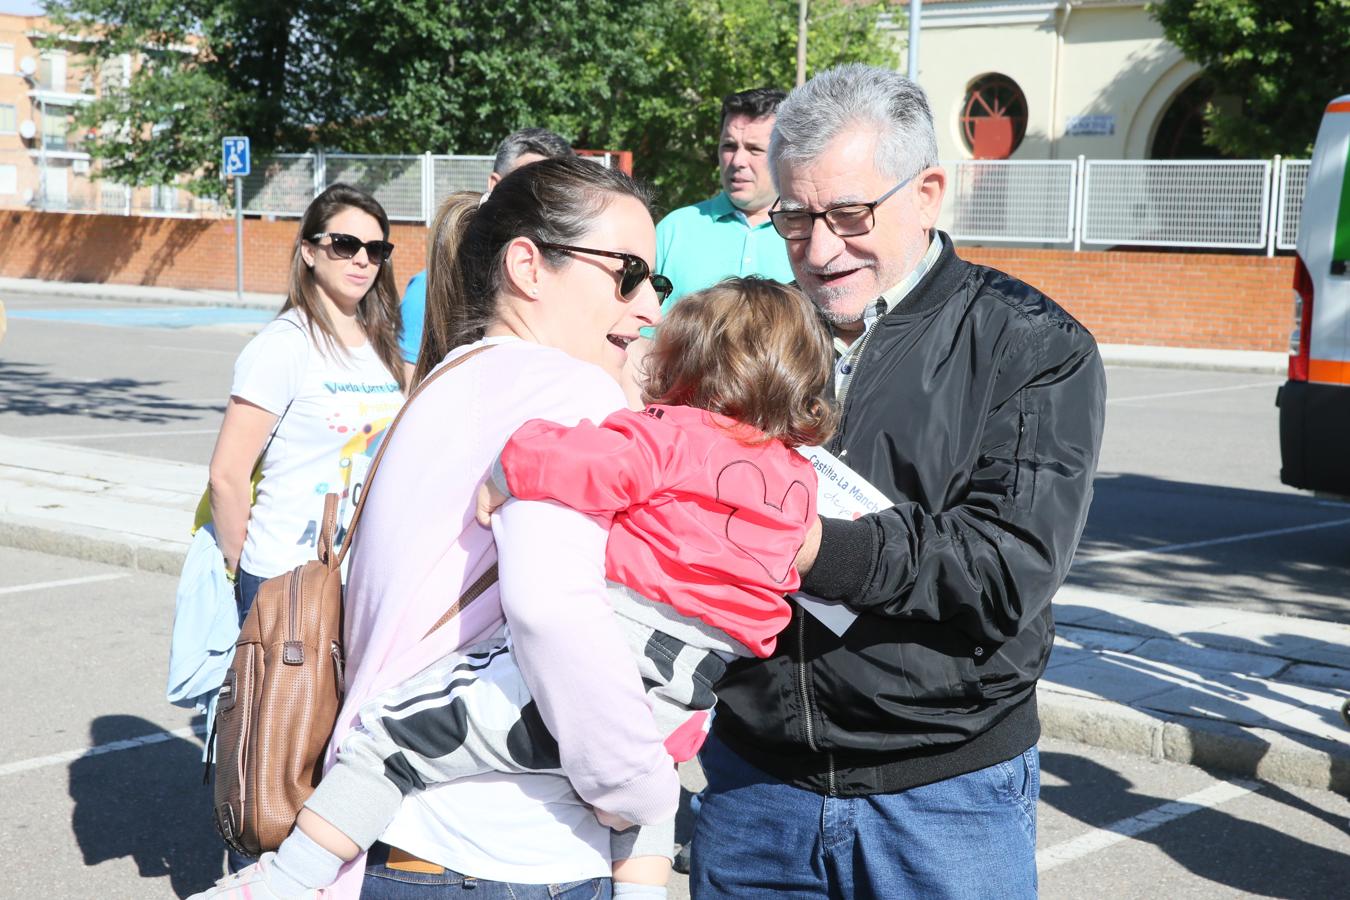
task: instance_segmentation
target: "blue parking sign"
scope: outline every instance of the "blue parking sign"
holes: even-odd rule
[[[248,176],[251,172],[250,149],[250,137],[238,136],[222,138],[222,168],[224,177],[239,177]]]

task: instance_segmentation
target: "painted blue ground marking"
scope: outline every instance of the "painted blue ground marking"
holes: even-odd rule
[[[158,328],[179,328],[223,324],[265,324],[277,315],[274,311],[242,308],[199,306],[186,307],[146,306],[128,307],[26,310],[9,312],[9,317],[16,320],[25,319],[125,327]]]

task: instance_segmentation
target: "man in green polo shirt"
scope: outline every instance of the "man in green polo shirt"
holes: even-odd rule
[[[722,121],[718,155],[722,191],[710,199],[670,212],[657,227],[656,270],[671,279],[675,289],[663,308],[663,313],[683,295],[697,291],[730,276],[759,275],[785,282],[793,280],[784,242],[771,225],[767,213],[777,196],[769,171],[767,152],[777,108],[786,93],[775,88],[760,88],[729,94],[722,103]]]

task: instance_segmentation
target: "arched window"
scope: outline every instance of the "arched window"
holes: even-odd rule
[[[1019,147],[1025,135],[1028,117],[1026,98],[1020,87],[1011,79],[1001,74],[991,73],[976,78],[968,87],[961,115],[961,134],[966,147],[976,159],[1006,159]]]
[[[1202,77],[1193,81],[1173,98],[1159,120],[1150,149],[1150,158],[1166,160],[1177,159],[1216,159],[1224,157],[1221,152],[1204,142],[1204,116],[1206,108],[1215,98],[1215,86],[1209,79]]]

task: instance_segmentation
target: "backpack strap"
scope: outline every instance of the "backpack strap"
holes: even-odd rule
[[[359,522],[378,468],[397,426],[415,399],[434,381],[459,365],[490,348],[489,344],[466,353],[448,365],[444,365],[432,373],[416,387],[385,432],[369,471],[351,521],[347,528],[344,540],[331,565],[340,566],[351,544],[355,530]],[[335,531],[335,520],[331,526],[327,515],[328,502],[333,502],[336,511],[336,496],[331,494],[325,504],[324,528],[320,538],[331,548]]]
[[[325,501],[318,541],[318,559],[331,568],[340,565],[341,559],[333,560],[333,545],[337,527],[339,494],[331,492],[325,495]]]
[[[498,575],[498,565],[494,562],[459,598],[426,633],[423,637],[429,636],[452,619],[497,581]]]

